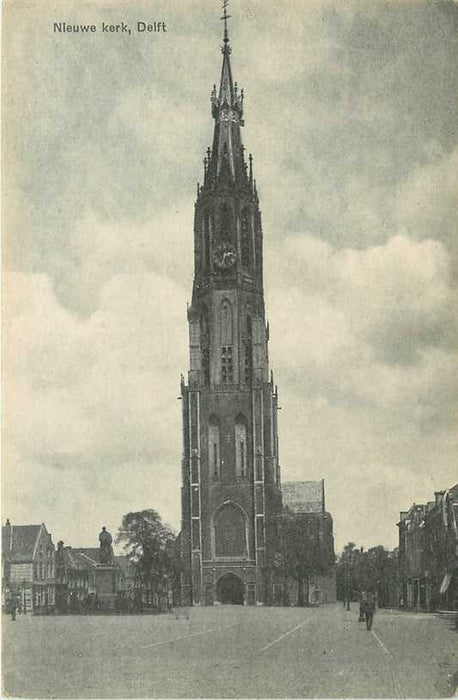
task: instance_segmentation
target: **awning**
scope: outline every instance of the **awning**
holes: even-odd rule
[[[446,573],[442,581],[440,588],[439,593],[442,594],[446,593],[447,590],[451,580],[452,574],[450,573]]]

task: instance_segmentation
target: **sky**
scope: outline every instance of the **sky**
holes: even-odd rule
[[[153,0],[141,2],[8,0],[4,5],[4,222],[4,382],[2,511],[14,524],[45,522],[54,539],[75,546],[95,546],[102,523],[115,535],[125,513],[152,507],[178,532],[180,525],[181,421],[180,376],[188,370],[187,304],[190,300],[193,274],[193,213],[197,181],[202,180],[204,152],[213,137],[209,93],[221,74],[221,3],[204,0]],[[270,325],[270,359],[280,396],[279,428],[282,481],[325,479],[327,509],[333,514],[336,549],[346,544],[396,546],[398,513],[457,483],[456,275],[458,134],[457,3],[447,1],[329,0],[232,0],[230,27],[233,75],[245,92],[244,144],[253,155],[263,220],[266,310]],[[53,22],[97,24],[97,32],[87,35],[53,32]],[[139,22],[165,21],[167,32],[137,33]],[[102,22],[128,24],[132,34],[102,33]]]

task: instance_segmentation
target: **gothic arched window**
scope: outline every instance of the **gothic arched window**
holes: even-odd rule
[[[217,480],[220,478],[220,430],[219,419],[215,416],[211,416],[208,425],[208,453],[209,475],[210,479]]]
[[[220,325],[221,341],[221,345],[232,345],[233,326],[232,319],[232,309],[231,304],[226,298],[221,302],[220,309]]]
[[[246,330],[244,344],[244,379],[246,384],[250,384],[252,379],[253,352],[252,349],[252,324],[251,317],[247,315],[246,322]]]
[[[214,537],[215,553],[216,557],[242,557],[247,556],[246,521],[241,509],[233,503],[226,504],[216,513],[214,523]]]
[[[209,385],[210,381],[210,337],[208,315],[207,307],[204,305],[202,308],[200,320],[201,331],[200,335],[201,351],[201,363],[204,383]]]
[[[248,459],[247,425],[246,418],[241,414],[239,414],[236,419],[235,426],[235,446],[236,468],[236,476],[242,478],[247,477]]]
[[[204,213],[203,224],[203,258],[204,268],[207,272],[210,268],[211,248],[211,214],[207,209]]]
[[[242,265],[245,269],[249,269],[251,267],[252,247],[251,226],[249,209],[245,208],[242,212],[241,221],[241,253]]]
[[[221,241],[225,241],[228,242],[232,241],[233,236],[232,233],[232,221],[231,212],[229,206],[225,203],[223,203],[220,208],[220,234]]]
[[[233,340],[233,321],[232,308],[229,301],[226,299],[222,301],[219,312],[220,337],[221,341],[221,383],[226,384],[233,383],[234,379],[232,346]]]

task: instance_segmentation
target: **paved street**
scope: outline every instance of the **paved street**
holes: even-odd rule
[[[115,617],[19,617],[15,623],[4,617],[3,648],[4,694],[26,697],[64,697],[100,698],[113,697],[390,697],[451,697],[457,681],[458,635],[450,621],[434,615],[387,611],[377,612],[372,633],[367,632],[363,623],[357,623],[357,605],[349,613],[339,605],[311,609],[283,608],[250,608],[223,606],[191,610],[189,619],[177,619],[172,615]]]

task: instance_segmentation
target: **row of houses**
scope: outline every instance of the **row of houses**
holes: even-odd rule
[[[435,499],[425,504],[413,504],[408,511],[400,512],[399,531],[399,571],[400,603],[405,607],[413,609],[436,610],[458,610],[458,484],[446,490],[435,492]]]
[[[147,586],[138,581],[133,567],[126,556],[112,556],[110,563],[101,561],[100,548],[72,548],[59,541],[56,549],[53,540],[44,523],[37,525],[12,525],[8,519],[2,530],[2,609],[9,609],[13,603],[22,612],[45,613],[55,611],[62,613],[101,612],[111,610],[128,611],[163,606],[166,602]]]
[[[52,612],[65,613],[106,612],[115,610],[122,612],[169,608],[173,602],[180,604],[179,581],[172,575],[154,587],[136,577],[134,567],[126,556],[114,556],[110,544],[108,560],[101,547],[88,548],[66,546],[63,541],[58,541],[56,550],[53,540],[44,523],[37,525],[14,525],[8,520],[2,528],[2,577],[3,609],[8,611],[13,605],[22,612],[32,612],[36,614]],[[336,601],[335,582],[333,528],[331,515],[325,511],[323,482],[293,482],[285,485],[284,501],[290,517],[303,534],[308,557],[316,551],[326,554],[327,568],[314,563],[316,571],[308,576],[306,590],[301,590],[301,582],[280,567],[276,570],[277,582],[273,586],[274,595],[271,605],[295,605],[328,603]]]

